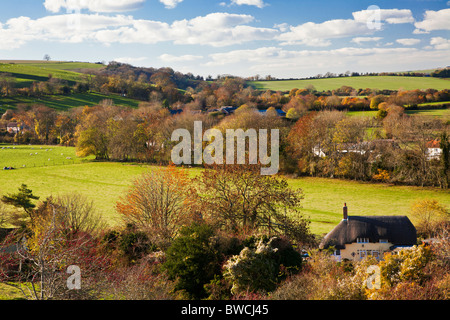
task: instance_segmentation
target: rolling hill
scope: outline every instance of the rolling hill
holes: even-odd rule
[[[450,80],[446,79],[427,77],[388,76],[358,76],[354,77],[327,78],[321,79],[293,80],[261,81],[257,81],[249,82],[255,89],[264,90],[285,91],[289,91],[294,88],[302,89],[312,85],[317,91],[324,91],[337,89],[345,85],[358,89],[367,89],[365,88],[384,90],[397,90],[402,89],[406,90],[423,89],[427,89],[431,88],[437,90],[450,89]]]
[[[28,61],[20,61],[0,60],[0,72],[9,74],[16,79],[16,87],[21,88],[30,86],[35,81],[47,81],[50,75],[55,78],[67,81],[73,83],[85,80],[85,75],[78,71],[91,69],[93,70],[102,68],[104,65],[99,64],[76,62],[60,62]]]

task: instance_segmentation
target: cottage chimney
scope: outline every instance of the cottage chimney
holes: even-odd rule
[[[343,209],[343,220],[348,220],[348,209],[346,204],[345,202]]]

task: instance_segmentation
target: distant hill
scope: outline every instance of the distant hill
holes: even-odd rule
[[[352,77],[325,78],[319,79],[295,80],[256,81],[251,81],[248,83],[256,89],[262,90],[289,91],[294,88],[302,89],[312,85],[317,91],[324,91],[337,89],[343,86],[349,86],[358,89],[367,89],[365,88],[384,90],[395,90],[434,89],[439,90],[450,89],[450,79],[444,79],[428,77],[387,76],[356,76]]]

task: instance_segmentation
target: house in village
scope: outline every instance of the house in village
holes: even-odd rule
[[[393,148],[391,149],[399,148],[397,142],[393,139],[377,139],[370,141],[364,141],[357,143],[343,143],[338,145],[336,151],[341,154],[351,153],[357,153],[363,155],[368,152],[374,154],[375,157],[380,157],[380,150],[387,148]],[[314,146],[312,151],[314,155],[323,158],[327,157],[327,150],[319,144]]]
[[[6,131],[11,134],[15,134],[21,131],[21,128],[19,124],[15,122],[11,122],[7,124]]]
[[[356,261],[361,260],[368,256],[372,256],[378,259],[382,259],[384,253],[401,249],[407,247],[411,247],[417,244],[417,233],[415,228],[407,216],[349,216],[347,206],[344,204],[343,213],[343,219],[334,229],[325,236],[320,245],[320,249],[325,249],[334,248],[333,257],[338,261],[346,259]]]
[[[442,150],[440,147],[440,140],[436,139],[436,140],[429,141],[426,145],[427,149],[426,150],[426,155],[428,160],[430,160],[434,159],[439,160],[442,154]]]

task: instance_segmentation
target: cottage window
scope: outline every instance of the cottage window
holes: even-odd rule
[[[357,243],[369,243],[369,238],[357,238]]]
[[[361,259],[365,257],[366,255],[366,250],[357,250],[358,254],[359,255]]]

